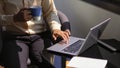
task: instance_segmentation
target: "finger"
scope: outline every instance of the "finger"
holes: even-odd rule
[[[54,40],[56,40],[57,39],[55,35],[54,34],[52,35]]]
[[[28,10],[28,8],[23,8],[19,11],[21,12],[24,12],[24,10]]]
[[[29,10],[29,8],[23,8],[20,10]]]
[[[69,39],[69,34],[66,32],[65,31],[63,35],[65,36],[63,36],[66,43],[68,43]]]
[[[68,40],[65,34],[63,32],[60,36],[62,37],[65,42],[66,43],[67,43],[67,39]]]
[[[26,15],[30,15],[31,13],[32,12],[28,10],[24,10],[24,14]]]
[[[27,21],[32,19],[32,15],[31,14],[30,16],[31,12],[27,10],[24,10],[24,19]]]
[[[64,32],[67,38],[68,39],[69,39],[69,35],[68,32]]]
[[[63,40],[58,43],[60,44],[65,44],[65,41]]]
[[[24,15],[24,20],[27,21],[31,20],[32,18],[32,16],[30,15]]]

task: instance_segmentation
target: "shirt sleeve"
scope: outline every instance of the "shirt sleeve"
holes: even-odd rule
[[[42,4],[43,10],[43,16],[45,13],[45,17],[43,17],[47,20],[46,21],[48,24],[51,30],[58,29],[60,30],[61,29],[61,25],[58,17],[56,8],[53,0],[43,0]]]
[[[3,0],[0,0],[0,25],[8,25],[12,23],[13,23],[13,15],[5,15],[5,12],[3,6],[4,8],[4,5]]]

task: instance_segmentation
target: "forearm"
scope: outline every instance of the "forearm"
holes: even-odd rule
[[[60,30],[61,28],[60,29],[61,25],[59,19],[57,15],[57,11],[53,0],[44,0],[43,3],[44,4],[43,7],[43,14],[45,19],[49,26],[51,30],[57,29]]]
[[[52,12],[50,16],[50,20],[48,17],[48,23],[50,27],[51,30],[57,29],[61,30],[61,26],[58,16],[57,17],[56,13]]]

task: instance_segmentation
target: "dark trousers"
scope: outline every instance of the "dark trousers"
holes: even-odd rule
[[[49,63],[46,59],[44,55],[43,57],[42,51],[44,50],[44,40],[42,36],[43,35],[34,35],[18,36],[12,36],[12,35],[10,36],[5,39],[4,38],[3,44],[2,53],[0,57],[2,62],[4,63],[2,64],[6,67],[4,68],[27,68],[27,62],[29,55],[32,62],[33,63],[35,64],[40,68],[43,66],[43,68],[54,68],[54,66]]]

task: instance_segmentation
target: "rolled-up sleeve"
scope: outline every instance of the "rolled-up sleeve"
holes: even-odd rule
[[[56,8],[53,0],[43,0],[43,4],[42,2],[43,6],[42,4],[43,10],[43,14],[44,14],[48,13],[47,14],[45,17],[46,20],[49,25],[49,26],[51,30],[58,29],[60,30],[61,29],[61,25],[58,17]]]

